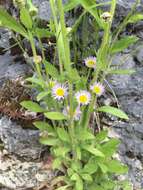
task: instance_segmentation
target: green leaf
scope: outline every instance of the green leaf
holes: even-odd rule
[[[70,179],[73,181],[77,181],[79,177],[80,176],[76,173],[74,173],[71,177]]]
[[[135,36],[129,36],[122,38],[122,39],[115,42],[110,50],[110,54],[111,52],[112,54],[120,52],[124,50],[130,46],[131,45],[138,41],[138,38]]]
[[[75,190],[83,190],[83,180],[79,177],[76,181]]]
[[[69,73],[68,71],[68,77],[72,82],[76,81],[76,82],[80,80],[80,77],[77,70],[75,69],[71,69]]]
[[[19,104],[30,111],[38,113],[38,112],[41,113],[39,112],[44,112],[45,110],[41,107],[39,107],[41,106],[36,103],[31,101],[24,101]]]
[[[59,169],[61,166],[62,162],[61,158],[58,158],[54,159],[54,160],[52,164],[52,167],[55,171],[55,169]]]
[[[76,173],[74,173],[71,177],[72,182],[73,181],[76,181],[75,188],[75,190],[83,190],[83,182],[80,176]]]
[[[48,38],[52,36],[54,34],[46,29],[42,28],[36,28],[34,34],[34,36],[36,36],[40,38]]]
[[[50,76],[56,79],[59,77],[59,73],[55,66],[52,64],[46,61],[45,62],[44,61],[45,65],[47,71]]]
[[[60,187],[54,190],[66,190],[69,186],[70,185],[66,185],[61,187]]]
[[[54,151],[55,155],[58,157],[65,157],[66,154],[71,151],[70,147],[66,146],[68,147],[64,146],[61,145],[59,148],[55,148]]]
[[[92,154],[99,157],[104,157],[104,155],[101,151],[96,148],[95,148],[91,145],[84,145],[83,148],[84,149],[91,153]]]
[[[101,148],[106,157],[110,157],[116,152],[118,147],[120,143],[121,142],[117,139],[111,139],[105,143],[102,145],[101,144]]]
[[[55,132],[52,126],[51,127],[48,123],[40,121],[37,121],[33,123],[36,127],[42,131],[47,131],[49,133],[53,133],[54,135]]]
[[[99,112],[103,112],[111,114],[118,117],[122,119],[124,119],[128,120],[129,119],[126,113],[125,113],[121,110],[117,108],[110,106],[103,106],[97,109]]]
[[[96,5],[94,1],[90,0],[78,0],[82,6],[83,6],[85,10],[89,12],[96,20],[99,26],[102,28],[104,27],[103,24],[102,20],[101,20],[99,15],[98,12],[97,8],[96,7],[92,8],[92,7]]]
[[[92,182],[93,180],[91,176],[92,175],[86,174],[81,174],[81,176],[85,181]]]
[[[25,28],[12,17],[8,12],[1,8],[0,9],[0,20],[1,26],[5,27],[18,33],[27,38],[28,38],[27,32],[26,32]]]
[[[98,163],[98,164],[100,168],[103,173],[107,173],[108,169],[108,168],[105,164],[101,163]]]
[[[76,155],[78,160],[81,160],[81,150],[79,146],[78,145],[75,149]]]
[[[108,71],[108,74],[113,74],[126,75],[130,75],[136,72],[134,69],[118,69],[116,70],[112,69]]]
[[[83,173],[93,174],[97,171],[98,167],[98,165],[94,162],[90,161],[84,166],[83,171]]]
[[[73,9],[79,5],[79,1],[77,0],[69,0],[64,6],[64,10],[65,12],[69,11]]]
[[[42,87],[45,85],[43,81],[37,78],[33,77],[30,77],[26,79],[26,81],[36,84]]]
[[[71,163],[71,168],[78,173],[81,169],[82,166],[80,161],[75,161]]]
[[[90,132],[86,130],[82,130],[81,132],[81,129],[78,135],[78,139],[81,141],[91,140],[95,139],[95,136]]]
[[[128,23],[136,23],[142,20],[143,20],[143,14],[137,13],[133,15],[129,18]]]
[[[106,165],[108,166],[109,170],[110,173],[123,174],[128,172],[128,167],[124,165],[123,165],[117,160],[113,160],[109,161]]]
[[[108,136],[108,131],[106,130],[102,130],[104,131],[101,131],[95,135],[95,138],[96,142],[100,143],[101,142],[105,140]]]
[[[70,142],[70,137],[66,130],[63,128],[57,128],[57,133],[59,137],[62,141],[69,142]]]
[[[40,143],[44,145],[55,146],[59,144],[61,142],[57,139],[52,137],[40,137],[39,142],[40,140]]]
[[[32,29],[32,24],[33,26],[32,22],[32,19],[30,15],[28,10],[26,8],[22,8],[20,11],[20,19],[23,25],[28,29]]]
[[[45,91],[47,92],[42,92],[38,94],[37,99],[37,101],[39,101],[46,97],[50,92],[51,91]]]
[[[48,112],[44,114],[48,119],[55,120],[66,120],[67,119],[65,115],[63,113],[57,112]]]

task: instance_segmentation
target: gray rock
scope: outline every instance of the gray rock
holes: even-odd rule
[[[50,2],[49,1],[41,0],[34,0],[33,2],[36,7],[37,7],[39,12],[38,11],[38,16],[40,19],[49,21],[50,19],[51,13],[50,6]]]
[[[37,7],[39,12],[38,13],[38,17],[43,20],[49,21],[51,16],[50,2],[46,0],[33,0],[33,4]],[[68,2],[66,1],[68,0],[63,0],[64,3]]]
[[[43,185],[41,184],[46,184],[48,185],[50,183],[54,176],[54,173],[49,169],[44,169],[44,166],[42,162],[23,162],[19,160],[15,157],[14,156],[4,157],[1,152],[0,169],[0,185],[1,187],[5,187],[5,190],[7,189],[18,190],[26,190],[35,188],[39,189],[37,188]]]
[[[143,150],[142,146],[143,142],[143,111],[142,107],[143,103],[143,69],[141,63],[142,63],[141,46],[138,46],[138,51],[135,51],[135,52],[134,56],[129,53],[116,56],[113,62],[114,65],[118,65],[120,69],[135,69],[136,73],[129,76],[121,75],[120,76],[116,75],[112,76],[110,82],[112,83],[113,87],[121,105],[122,109],[128,114],[130,119],[129,122],[120,122],[113,127],[119,136],[122,142],[120,146],[119,153],[121,157],[123,162],[129,166],[129,177],[134,185],[134,188],[137,189],[141,190],[143,187],[142,188],[143,178]],[[127,59],[125,58],[128,57]],[[133,58],[135,57],[136,59]],[[123,65],[121,64],[124,63]]]
[[[138,45],[137,49],[134,56],[135,56],[136,60],[141,64],[143,64],[143,44],[139,44],[141,45]]]
[[[134,69],[136,72],[134,74],[130,75],[113,75],[110,79],[116,93],[119,97],[127,95],[127,98],[134,96],[134,99],[136,95],[137,96],[141,97],[143,94],[143,81],[142,83],[143,75],[143,68],[139,67],[138,68],[138,63],[137,66],[132,55],[130,54],[122,54],[124,55],[119,55],[115,57],[115,61],[113,61],[113,65],[114,64],[119,67],[117,68],[124,69]],[[121,66],[119,65],[124,64]]]
[[[16,155],[27,160],[32,160],[40,158],[40,156],[43,150],[43,146],[39,143],[38,138],[39,140],[39,131],[35,130],[26,129],[22,129],[22,127],[11,121],[5,117],[4,117],[0,119],[0,138],[4,145],[4,148],[8,150],[8,152]]]
[[[5,80],[10,79],[15,79],[19,77],[23,77],[29,74],[31,70],[30,66],[26,65],[27,64],[22,64],[18,62],[16,64],[14,61],[14,57],[10,56],[9,53],[7,53],[3,55],[0,55],[0,67],[1,65],[0,74],[0,86],[2,85]]]
[[[9,45],[9,40],[11,37],[11,32],[9,30],[0,28],[0,48],[5,48],[3,49],[9,48],[10,44]]]

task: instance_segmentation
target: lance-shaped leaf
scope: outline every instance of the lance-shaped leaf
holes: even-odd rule
[[[23,25],[28,29],[32,29],[32,25],[33,25],[31,16],[30,16],[29,12],[26,8],[22,8],[20,11],[20,19]]]
[[[110,50],[110,54],[111,52],[112,54],[120,52],[124,50],[130,46],[131,45],[138,41],[138,38],[135,36],[129,36],[125,37],[120,40],[116,41],[113,45]]]
[[[39,112],[44,112],[45,110],[38,104],[34,102],[30,101],[24,101],[20,103],[22,106],[30,111],[38,113]]]
[[[28,36],[24,27],[6,11],[4,9],[0,8],[0,20],[1,26],[2,26],[14,31],[15,32],[16,32],[27,38],[28,38]]]
[[[129,119],[126,113],[119,109],[111,106],[103,106],[97,109],[98,111],[108,113],[118,117],[122,119],[124,119],[128,120]]]
[[[45,116],[49,119],[54,120],[66,120],[67,119],[65,115],[59,112],[48,112],[46,114],[45,112]]]
[[[128,23],[136,23],[142,20],[143,20],[143,14],[138,13],[133,15],[129,18]]]

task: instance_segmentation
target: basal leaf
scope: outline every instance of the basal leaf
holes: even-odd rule
[[[83,169],[83,173],[86,173],[93,174],[97,171],[98,167],[97,163],[96,165],[95,162],[93,162],[89,161],[84,167]]]
[[[81,176],[85,181],[92,182],[93,180],[91,175],[89,174],[81,174]]]
[[[44,145],[55,146],[60,143],[58,139],[56,138],[50,137],[46,136],[48,137],[40,137],[39,142],[40,140],[40,143]]]
[[[84,145],[83,148],[84,149],[91,153],[92,154],[99,157],[104,157],[104,155],[101,151],[96,148],[95,148],[91,145]]]
[[[49,112],[45,113],[45,115],[48,119],[55,120],[66,120],[67,119],[65,115],[63,113],[57,112]]]
[[[98,164],[100,168],[103,173],[107,173],[108,169],[108,168],[105,164],[101,163],[98,163]]]
[[[120,163],[120,161],[116,160],[110,160],[110,162],[108,162],[108,164],[109,172],[119,174],[123,174],[127,172],[128,172],[128,167]]]
[[[103,106],[99,108],[98,109],[99,112],[103,112],[111,114],[118,117],[122,119],[124,119],[128,120],[129,119],[126,113],[125,113],[121,110],[117,108],[110,106]]]
[[[61,140],[66,142],[70,142],[70,137],[67,131],[63,128],[57,128],[57,132],[58,136]]]
[[[23,107],[33,112],[44,112],[45,110],[41,107],[39,107],[41,106],[36,103],[31,101],[24,101],[20,103]]]
[[[51,127],[48,123],[40,121],[37,121],[33,123],[36,127],[42,131],[47,131],[49,133],[53,133],[54,135],[55,132],[52,126]]]

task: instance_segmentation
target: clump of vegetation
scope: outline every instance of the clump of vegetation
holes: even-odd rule
[[[112,27],[116,6],[116,0],[112,0],[104,3],[97,3],[91,0],[68,1],[64,6],[62,0],[50,0],[52,15],[47,29],[39,28],[36,24],[36,13],[31,15],[31,9],[36,10],[30,1],[19,1],[18,3],[25,3],[20,6],[20,21],[18,22],[5,11],[0,8],[0,17],[1,25],[6,27],[18,33],[29,40],[33,54],[33,60],[35,64],[34,70],[35,72],[34,76],[27,79],[34,89],[36,87],[38,94],[36,98],[38,103],[31,101],[22,101],[21,105],[25,108],[36,113],[43,113],[48,122],[42,121],[33,122],[35,126],[44,132],[40,138],[40,143],[51,146],[51,154],[54,160],[52,165],[54,169],[61,170],[61,176],[57,177],[52,183],[54,189],[61,190],[113,190],[122,188],[126,190],[132,189],[127,181],[121,181],[116,180],[115,175],[126,173],[128,169],[114,157],[117,150],[119,143],[118,139],[108,137],[108,130],[101,130],[100,125],[100,118],[99,113],[102,112],[113,115],[125,120],[129,119],[127,115],[120,109],[116,107],[101,105],[99,106],[98,102],[100,98],[108,89],[105,82],[108,75],[115,74],[130,74],[135,71],[129,70],[123,70],[112,68],[112,59],[115,54],[122,51],[139,39],[135,36],[128,36],[118,39],[120,33],[128,23],[133,23],[143,18],[142,15],[133,13],[138,2],[137,2],[121,25],[117,27],[116,31],[112,32]],[[84,15],[92,15],[94,25],[97,33],[97,40],[99,40],[99,33],[103,32],[102,40],[82,59],[82,63],[78,64],[77,59],[71,59],[71,55],[72,45],[79,25]],[[58,55],[58,62],[55,58],[52,63],[47,60],[45,56],[41,40],[43,38],[48,38],[52,36],[56,37],[55,51]],[[78,6],[83,6],[83,11],[73,26],[69,29],[66,25],[65,18],[65,14]],[[34,41],[35,37],[38,39],[42,52],[42,56],[37,54],[37,52]],[[102,6],[110,4],[108,12],[103,12]],[[84,48],[79,51],[85,52]],[[61,183],[60,187],[55,186]]]

